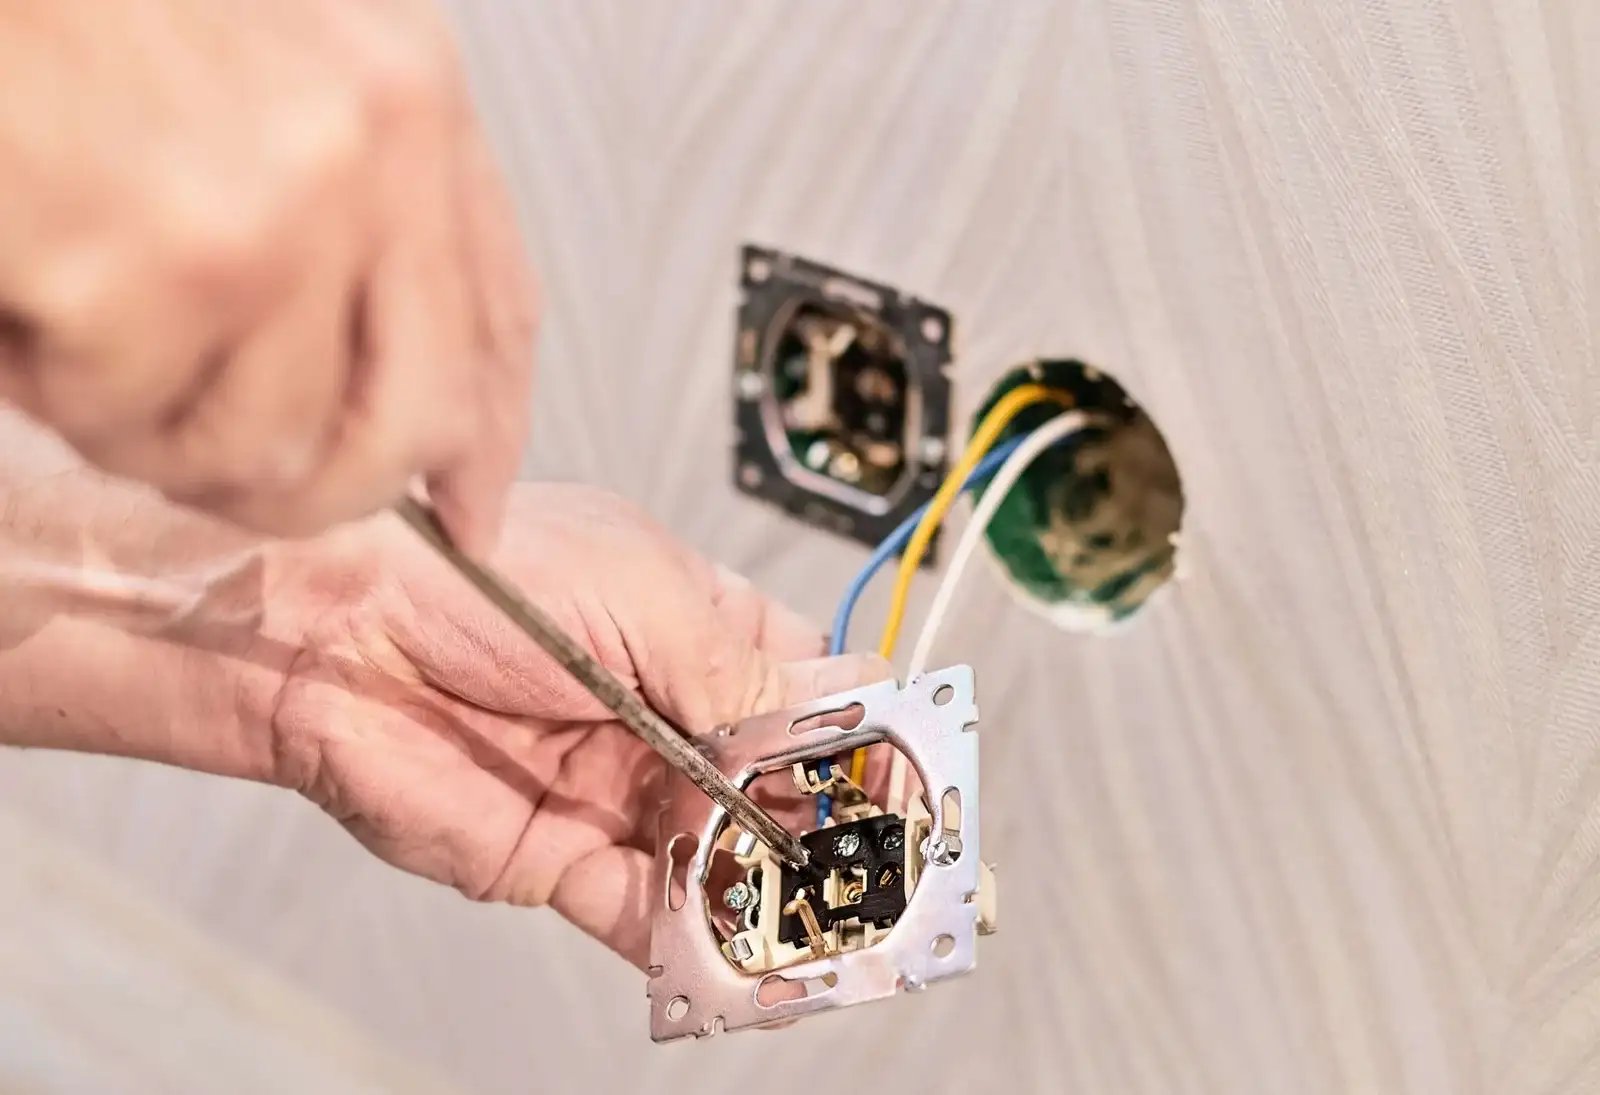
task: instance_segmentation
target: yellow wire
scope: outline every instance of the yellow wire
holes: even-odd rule
[[[1018,414],[1027,407],[1042,402],[1053,402],[1069,408],[1073,401],[1066,392],[1029,382],[1012,389],[996,402],[974,432],[966,448],[932,499],[926,512],[908,541],[901,559],[886,621],[880,639],[879,654],[886,659],[892,658],[903,622],[912,580],[935,532],[951,508],[968,476]],[[850,779],[860,786],[865,776],[866,750],[858,749],[853,752],[850,768]]]

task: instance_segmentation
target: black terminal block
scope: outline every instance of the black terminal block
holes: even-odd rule
[[[855,919],[882,929],[890,928],[906,908],[905,870],[906,820],[896,815],[886,814],[813,831],[799,838],[811,856],[806,869],[782,868],[780,909],[786,909],[802,888],[822,930],[827,931],[837,922]],[[858,901],[829,906],[822,901],[822,879],[836,869],[849,881],[857,870],[864,872],[862,895]],[[797,913],[783,913],[780,920],[778,936],[781,942],[802,945],[806,942],[805,924]]]

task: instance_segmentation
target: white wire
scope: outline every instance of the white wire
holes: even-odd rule
[[[1003,464],[985,490],[966,527],[938,588],[912,653],[907,677],[908,681],[920,676],[926,668],[939,629],[954,597],[955,590],[967,565],[1003,500],[1029,466],[1048,448],[1093,423],[1095,419],[1082,411],[1072,409],[1052,418],[1032,432]]]

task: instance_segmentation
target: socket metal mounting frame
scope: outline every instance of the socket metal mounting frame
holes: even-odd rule
[[[660,1042],[787,1021],[816,1012],[886,998],[969,972],[975,965],[981,875],[975,677],[970,666],[956,666],[923,675],[902,687],[893,679],[743,720],[703,740],[708,759],[742,788],[759,775],[887,740],[902,752],[927,788],[933,834],[959,832],[959,854],[952,857],[930,839],[921,851],[921,874],[903,913],[886,938],[865,949],[811,959],[761,976],[736,969],[724,956],[711,926],[706,875],[727,814],[683,777],[669,772],[652,878],[653,916],[648,991],[651,1038]],[[848,732],[828,725],[796,731],[796,725],[857,705],[865,710],[859,723]],[[681,880],[681,897],[675,909],[673,843],[687,836],[698,841]],[[776,977],[808,990],[770,1004],[759,1001],[761,985]],[[959,820],[946,818],[945,802],[953,790],[959,798]]]

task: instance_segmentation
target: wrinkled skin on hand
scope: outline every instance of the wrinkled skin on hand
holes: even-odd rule
[[[297,788],[328,811],[371,851],[398,867],[452,886],[474,899],[549,906],[638,965],[648,957],[650,867],[663,770],[661,761],[394,519],[382,517],[313,545],[284,545],[272,568],[273,630],[301,635],[287,678],[271,704],[279,781]],[[815,628],[758,593],[749,583],[704,561],[618,498],[582,487],[527,485],[513,491],[497,566],[669,720],[692,731],[884,678],[888,667],[874,656],[819,659],[824,643]]]
[[[486,550],[524,441],[533,350],[534,287],[508,195],[483,141],[448,27],[432,0],[117,0],[0,0],[0,186],[8,205],[0,224],[0,395],[50,427],[103,470],[152,483],[170,497],[273,535],[305,535],[388,504],[414,474],[424,475],[441,516],[458,540]]]

